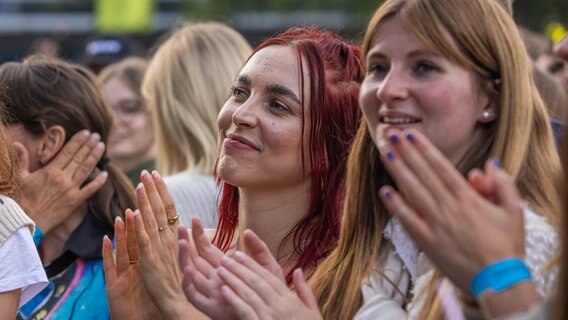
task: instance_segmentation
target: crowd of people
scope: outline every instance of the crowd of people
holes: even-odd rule
[[[0,65],[0,114],[0,319],[483,319],[568,319],[568,139],[562,139],[568,115],[568,37],[539,51],[529,36],[514,23],[511,0],[384,0],[374,12],[360,44],[318,27],[293,27],[268,38],[253,49],[240,33],[219,22],[187,24],[163,37],[148,58],[132,57],[94,69],[38,54]]]

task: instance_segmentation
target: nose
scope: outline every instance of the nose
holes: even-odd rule
[[[378,99],[385,103],[395,100],[405,100],[408,96],[408,86],[407,79],[405,79],[401,72],[393,68],[391,69],[382,81],[379,83],[376,94]]]
[[[258,118],[257,116],[258,108],[255,108],[254,102],[250,99],[245,102],[236,108],[232,116],[232,120],[234,124],[238,127],[245,127],[251,128],[255,127],[258,123]]]

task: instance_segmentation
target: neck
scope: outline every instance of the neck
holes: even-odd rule
[[[111,158],[113,164],[114,164],[121,170],[125,172],[130,171],[134,169],[144,163],[151,160],[155,157],[154,148],[149,148],[145,153],[138,155],[134,156],[122,157],[118,157],[116,156]]]
[[[87,204],[85,203],[74,212],[62,223],[55,227],[48,233],[46,235],[39,248],[43,264],[49,264],[63,253],[63,248],[73,232],[78,227],[85,217],[87,213]]]
[[[273,255],[285,270],[287,266],[291,267],[298,257],[294,253],[292,239],[286,239],[285,244],[283,241],[286,236],[306,215],[309,208],[311,195],[310,188],[311,181],[308,179],[299,185],[289,188],[267,188],[259,190],[253,190],[242,188],[239,189],[239,223],[238,230],[240,235],[244,230],[249,229],[256,233],[266,244]],[[238,245],[241,249],[243,246],[242,237]]]

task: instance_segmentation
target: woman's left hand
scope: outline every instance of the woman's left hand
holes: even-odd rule
[[[485,189],[480,192],[469,183],[431,142],[416,130],[400,131],[395,129],[387,132],[385,137],[391,141],[390,149],[383,157],[383,163],[395,181],[401,194],[389,186],[382,186],[380,193],[382,199],[389,212],[399,218],[401,222],[417,244],[441,270],[448,277],[464,292],[470,292],[470,281],[484,267],[496,261],[510,257],[524,257],[524,225],[520,199],[513,180],[495,164],[487,166],[487,176],[479,180],[480,171],[475,172],[472,177],[478,176],[477,188]]]
[[[303,273],[300,268],[293,272],[293,281],[296,292],[292,291],[281,279],[242,252],[236,252],[234,259],[223,257],[221,267],[217,269],[217,273],[225,283],[220,290],[235,312],[239,319],[322,319],[315,296],[306,282]]]
[[[163,316],[169,319],[182,318],[189,312],[191,306],[186,299],[182,289],[182,274],[178,263],[177,226],[179,218],[174,202],[161,176],[155,170],[151,175],[145,170],[141,176],[141,181],[136,190],[136,195],[140,214],[135,218],[136,233],[140,255],[140,268],[146,289]]]

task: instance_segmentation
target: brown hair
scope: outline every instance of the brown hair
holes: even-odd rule
[[[498,89],[498,120],[481,127],[464,158],[456,166],[464,174],[477,167],[481,167],[491,156],[501,159],[505,170],[514,177],[522,196],[536,210],[555,224],[555,216],[559,211],[559,199],[557,179],[560,174],[560,165],[547,112],[534,84],[529,60],[516,27],[509,14],[496,1],[474,0],[387,0],[378,8],[368,26],[363,43],[363,55],[368,54],[376,31],[386,19],[395,15],[425,44],[451,61],[475,73],[481,83],[494,80]],[[380,255],[385,253],[388,243],[381,235],[390,216],[377,197],[380,187],[391,182],[379,159],[378,152],[369,135],[366,123],[362,122],[353,146],[348,165],[347,186],[338,246],[317,270],[312,279],[312,284],[324,318],[335,319],[351,319],[362,304],[361,283],[372,271]]]
[[[81,66],[68,63],[62,60],[33,55],[20,62],[9,62],[0,66],[0,81],[6,88],[4,100],[8,114],[8,121],[12,123],[21,123],[26,131],[34,135],[41,135],[49,128],[58,124],[64,128],[66,135],[66,142],[77,132],[84,129],[100,134],[102,142],[107,143],[112,122],[112,114],[103,97],[100,88],[93,74]],[[98,222],[107,227],[112,227],[115,217],[122,215],[125,209],[135,207],[134,190],[124,174],[110,162],[104,169],[108,172],[108,178],[102,188],[87,200],[89,213],[93,215]],[[96,168],[89,179],[94,178],[100,169]]]

